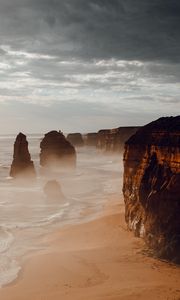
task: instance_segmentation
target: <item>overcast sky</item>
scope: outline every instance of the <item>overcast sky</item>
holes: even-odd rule
[[[54,129],[61,129],[66,132],[72,132],[77,131],[84,132],[97,130],[101,128],[110,128],[129,125],[143,125],[161,116],[177,115],[180,111],[180,0],[0,0],[0,133],[33,132],[44,132]]]

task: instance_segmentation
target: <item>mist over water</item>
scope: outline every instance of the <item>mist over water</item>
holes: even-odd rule
[[[40,150],[39,146],[42,136],[38,135],[27,136],[29,143],[29,149],[37,171],[37,180],[30,182],[15,181],[9,177],[9,172],[13,154],[13,147],[15,136],[0,136],[0,286],[4,285],[14,280],[17,276],[20,269],[20,259],[31,251],[43,249],[44,246],[40,241],[44,235],[66,224],[73,224],[86,221],[94,218],[97,214],[101,212],[103,207],[113,195],[118,195],[121,200],[122,178],[122,156],[110,154],[106,155],[92,147],[83,147],[77,149],[77,167],[70,171],[69,169],[48,171],[43,172],[39,165],[39,154]],[[57,180],[60,184],[65,198],[63,201],[59,200],[52,200],[46,197],[43,189],[45,185],[49,180]]]

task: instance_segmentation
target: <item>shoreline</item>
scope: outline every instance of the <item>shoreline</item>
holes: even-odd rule
[[[103,212],[94,220],[74,225],[68,225],[43,238],[42,244],[47,245],[47,249],[32,253],[23,260],[22,268],[17,279],[0,289],[0,299],[5,300],[38,300],[43,299],[50,300],[85,300],[99,299],[106,300],[154,299],[171,300],[176,300],[180,299],[180,268],[147,256],[142,253],[144,245],[143,240],[134,237],[132,233],[128,231],[124,220],[123,205],[112,201],[112,204],[108,203]]]

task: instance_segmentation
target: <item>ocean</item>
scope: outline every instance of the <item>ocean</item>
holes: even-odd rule
[[[15,135],[0,136],[0,287],[13,281],[21,270],[22,258],[34,251],[42,250],[46,246],[41,243],[43,237],[56,229],[68,224],[76,224],[80,222],[85,222],[94,218],[103,210],[104,205],[115,195],[121,199],[122,189],[122,155],[104,154],[93,147],[82,147],[77,149],[77,165],[76,169],[72,171],[58,170],[42,176],[39,164],[40,141],[43,135],[28,135],[29,149],[37,171],[37,180],[30,184],[18,183],[9,177],[10,166],[13,158],[13,147]],[[48,200],[44,193],[43,188],[49,179],[56,179],[61,185],[62,191],[66,198],[65,202],[58,201],[52,202]]]

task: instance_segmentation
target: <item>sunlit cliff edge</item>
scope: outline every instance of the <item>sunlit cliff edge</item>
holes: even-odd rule
[[[130,230],[134,231],[136,236],[144,237],[147,243],[154,251],[158,256],[180,262],[180,171],[180,116],[172,117],[161,118],[143,127],[126,142],[124,157],[124,180],[123,189],[125,204],[125,215],[126,221]]]

